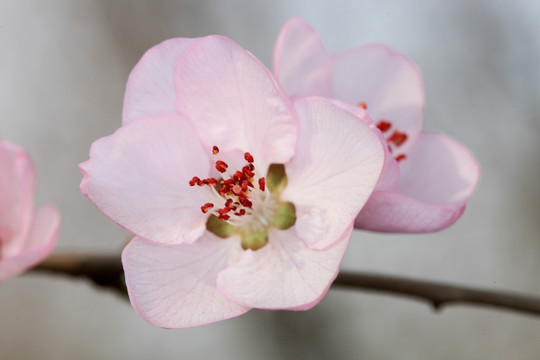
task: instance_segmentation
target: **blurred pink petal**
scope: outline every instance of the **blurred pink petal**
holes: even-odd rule
[[[317,32],[308,24],[302,20],[297,18],[292,18],[286,22],[283,26],[274,48],[274,61],[273,66],[276,76],[287,93],[291,94],[306,95],[316,95],[328,97],[333,97],[330,78],[330,60],[331,58]]]
[[[35,181],[34,169],[28,154],[21,148],[8,142],[0,140],[0,282],[17,275],[40,262],[50,254],[56,242],[60,217],[58,212],[54,207],[48,206],[43,207],[34,215],[33,210],[33,200]]]
[[[360,213],[356,220],[355,225],[361,228],[378,231],[414,233],[438,231],[451,225],[458,219],[465,209],[466,202],[476,187],[479,177],[479,166],[469,150],[444,134],[430,133],[423,132],[410,155],[409,161],[404,161],[401,167],[402,179],[396,192],[375,192]]]
[[[163,115],[172,115],[176,114],[175,105],[175,89],[174,76],[179,58],[189,46],[198,39],[177,38],[164,41],[148,50],[143,56],[132,71],[127,82],[124,100],[123,124],[126,125],[141,117]]]

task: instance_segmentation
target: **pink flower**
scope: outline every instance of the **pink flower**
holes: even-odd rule
[[[55,245],[59,226],[60,217],[57,209],[51,206],[45,206],[41,208],[34,214],[33,205],[35,178],[34,168],[28,155],[22,148],[8,142],[0,140],[0,282],[15,276],[40,262],[50,254]]]
[[[474,191],[479,178],[479,166],[470,152],[462,145],[443,134],[421,132],[424,93],[421,75],[413,63],[406,57],[378,44],[360,46],[334,55],[329,54],[315,30],[301,19],[291,19],[283,26],[274,50],[274,72],[287,94],[305,96],[316,95],[338,99],[352,105],[367,109],[369,116],[388,145],[385,169],[373,194],[355,221],[355,227],[374,231],[416,233],[437,231],[452,225],[464,211],[467,201]]]
[[[123,262],[131,304],[146,321],[164,328],[192,327],[241,315],[252,308],[301,310],[310,308],[321,300],[335,277],[352,231],[354,218],[373,190],[383,166],[384,151],[377,135],[354,116],[320,97],[289,100],[271,73],[249,53],[227,38],[211,36],[198,39],[172,39],[155,46],[145,54],[130,75],[125,98],[123,126],[112,135],[96,141],[91,147],[90,160],[80,165],[84,175],[80,190],[108,216],[136,235],[123,252]]]

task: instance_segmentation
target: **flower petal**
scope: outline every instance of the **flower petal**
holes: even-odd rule
[[[12,143],[0,140],[0,240],[2,256],[6,257],[19,252],[24,246],[30,230],[33,217],[33,207],[35,183],[35,171],[31,160],[27,152],[20,147]]]
[[[447,136],[442,134],[422,132],[415,147],[408,157],[400,163],[401,178],[396,192],[374,192],[366,205],[362,210],[355,221],[355,227],[368,230],[387,232],[418,233],[439,231],[453,224],[461,215],[465,209],[466,202],[473,192],[479,179],[479,166],[469,150]]]
[[[163,42],[153,47],[146,52],[131,72],[126,87],[126,91],[124,99],[123,118],[123,125],[127,125],[137,119],[143,117],[162,115],[172,115],[176,114],[175,102],[175,87],[174,78],[177,64],[180,57],[187,48],[198,39],[175,38]]]
[[[443,134],[436,133],[422,132],[413,150],[405,160],[400,163],[401,179],[398,188],[398,192],[423,202],[430,203],[464,202],[472,195],[479,179],[480,169],[478,164],[471,152],[461,144]]]
[[[424,92],[421,74],[414,64],[404,55],[397,53],[383,45],[372,44],[354,48],[334,56],[332,63],[332,71],[334,96],[343,101],[353,104],[363,102],[367,104],[369,114],[376,124],[383,119],[392,123],[394,129],[407,133],[409,140],[399,147],[401,153],[407,154],[414,144],[422,125],[422,113],[424,105]]]
[[[274,73],[287,93],[291,95],[299,95],[303,96],[316,95],[328,97],[332,97],[332,92],[330,76],[330,57],[320,37],[312,26],[300,18],[294,18],[289,20],[283,25],[275,45],[273,61]]]
[[[297,133],[297,123],[291,103],[286,95],[266,68],[248,52],[229,39],[217,36],[209,36],[192,45],[180,59],[176,73],[177,107],[178,111],[186,116],[200,135],[202,142],[211,148],[215,144],[224,152],[236,150],[249,151],[264,169],[271,163],[285,163],[293,156]]]
[[[465,209],[465,203],[428,204],[395,192],[375,192],[361,211],[355,221],[355,228],[374,231],[400,233],[418,233],[435,232],[443,229],[453,224],[461,215]]]
[[[334,244],[326,250],[320,251],[310,249],[297,235],[293,228],[286,230],[270,229],[269,234],[269,243],[257,251],[248,250],[243,253],[239,262],[228,267],[219,274],[217,280],[218,287],[228,298],[237,303],[254,308],[304,310],[316,305],[322,298],[337,275],[341,261],[349,241],[352,230],[352,223],[345,230]]]
[[[371,194],[380,175],[384,161],[384,150],[379,138],[370,128],[347,111],[339,108],[326,99],[313,97],[299,100],[294,103],[300,118],[300,128],[295,157],[285,165],[288,182],[287,186],[281,195],[282,200],[291,202],[295,205],[297,218],[295,228],[299,236],[313,249],[323,249],[334,243],[353,220]]]
[[[389,147],[384,147],[385,155],[385,162],[383,170],[374,191],[392,191],[396,189],[399,183],[400,176],[400,172],[399,165],[388,148]],[[374,130],[379,137],[380,141],[384,144],[384,138],[378,130]]]
[[[0,281],[4,281],[8,278],[15,276],[44,260],[52,251],[56,243],[60,221],[60,216],[58,210],[51,206],[44,206],[38,210],[34,218],[34,222],[27,242],[24,249],[21,249],[19,253],[3,258],[0,262]]]
[[[81,191],[108,216],[113,220],[130,231],[148,240],[163,243],[187,243],[195,241],[205,230],[206,217],[199,208],[207,201],[206,194],[197,187],[190,187],[188,183],[192,176],[207,177],[210,171],[209,151],[203,149],[196,134],[188,122],[177,117],[163,116],[159,117],[140,119],[116,131],[113,135],[97,140],[92,146],[90,153],[90,160],[80,165],[84,178],[81,183]]]
[[[239,240],[230,238],[224,240],[207,232],[194,244],[186,244],[166,246],[155,244],[136,237],[127,245],[122,254],[122,258],[130,300],[137,313],[151,324],[165,328],[184,328],[202,325],[238,316],[246,312],[251,308],[238,305],[227,299],[216,287],[216,275],[232,261],[236,261],[242,251]]]

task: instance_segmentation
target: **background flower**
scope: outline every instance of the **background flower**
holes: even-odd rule
[[[34,168],[28,155],[23,149],[11,143],[0,140],[0,282],[17,275],[40,262],[50,254],[56,242],[60,219],[58,211],[53,206],[43,206],[35,214],[33,208],[35,180]]]
[[[367,109],[368,113],[388,143],[386,168],[376,190],[357,218],[354,226],[364,229],[387,232],[429,232],[441,230],[453,224],[463,212],[467,201],[474,191],[479,178],[479,166],[469,150],[444,134],[421,132],[424,93],[421,76],[415,65],[406,57],[380,44],[363,45],[334,55],[329,55],[316,31],[302,19],[290,19],[283,27],[274,48],[274,70],[280,82],[289,94],[306,96],[315,94],[341,100]]]

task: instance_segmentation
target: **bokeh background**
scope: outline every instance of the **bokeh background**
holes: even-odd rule
[[[366,42],[383,42],[409,55],[422,70],[426,90],[425,129],[444,131],[470,147],[483,167],[481,182],[462,219],[454,226],[440,233],[424,235],[396,235],[355,232],[342,268],[374,271],[540,295],[540,1],[445,1],[328,1],[254,0],[142,1],[0,0],[0,137],[23,145],[32,154],[38,173],[37,204],[54,203],[62,210],[63,222],[57,251],[120,251],[127,234],[103,215],[79,192],[80,173],[77,164],[87,159],[91,142],[114,131],[120,124],[124,86],[131,69],[146,49],[168,38],[222,34],[235,40],[270,66],[273,44],[283,22],[291,16],[302,16],[317,28],[333,52]],[[2,359],[329,359],[540,359],[540,318],[483,308],[450,307],[437,314],[422,303],[360,291],[334,290],[313,310],[306,312],[272,312],[254,311],[235,319],[199,328],[180,330],[164,330],[151,326],[138,317],[127,302],[84,281],[31,273],[3,283],[0,288],[0,352]]]

